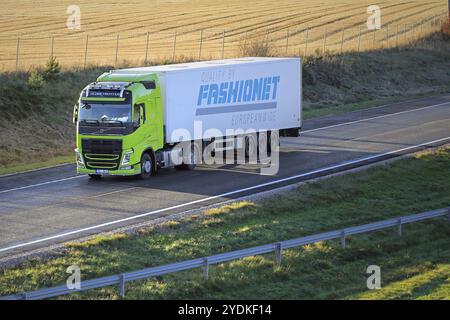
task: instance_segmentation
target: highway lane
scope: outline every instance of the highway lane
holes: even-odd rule
[[[305,130],[299,138],[282,138],[280,158],[280,172],[275,176],[258,176],[256,166],[202,166],[191,172],[176,172],[172,170],[162,170],[154,179],[142,180],[132,178],[108,177],[98,181],[89,180],[86,176],[75,176],[73,164],[0,178],[0,256],[4,256],[57,242],[148,220],[269,188],[276,187],[283,183],[290,183],[309,177],[308,173],[357,160],[408,148],[430,141],[446,142],[442,138],[450,137],[450,94],[354,112],[343,115],[326,117],[305,121],[304,126]],[[281,183],[265,185],[257,189],[253,187],[282,179]]]

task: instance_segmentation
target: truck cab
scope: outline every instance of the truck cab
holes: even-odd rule
[[[96,82],[90,84],[83,89],[77,104],[74,109],[73,119],[76,126],[76,153],[77,173],[87,174],[94,178],[104,175],[152,175],[156,169],[155,151],[163,148],[164,142],[163,113],[161,103],[161,94],[157,74],[148,75],[119,74],[108,72],[100,76]]]

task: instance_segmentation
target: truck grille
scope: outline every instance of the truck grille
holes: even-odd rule
[[[83,156],[85,160],[86,167],[89,169],[107,169],[111,170],[118,169],[120,162],[122,150],[122,140],[114,139],[82,139],[82,144]]]

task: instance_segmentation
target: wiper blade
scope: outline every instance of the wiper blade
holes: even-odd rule
[[[118,120],[102,120],[102,122],[107,123],[117,123],[121,125],[122,126],[124,125],[122,121]]]
[[[99,126],[100,124],[101,123],[97,120],[93,119],[84,119],[80,120],[80,123],[91,124],[95,124]]]

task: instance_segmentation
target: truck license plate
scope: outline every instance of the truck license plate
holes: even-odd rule
[[[97,168],[96,173],[101,174],[106,174],[110,171],[103,169],[98,169]]]

